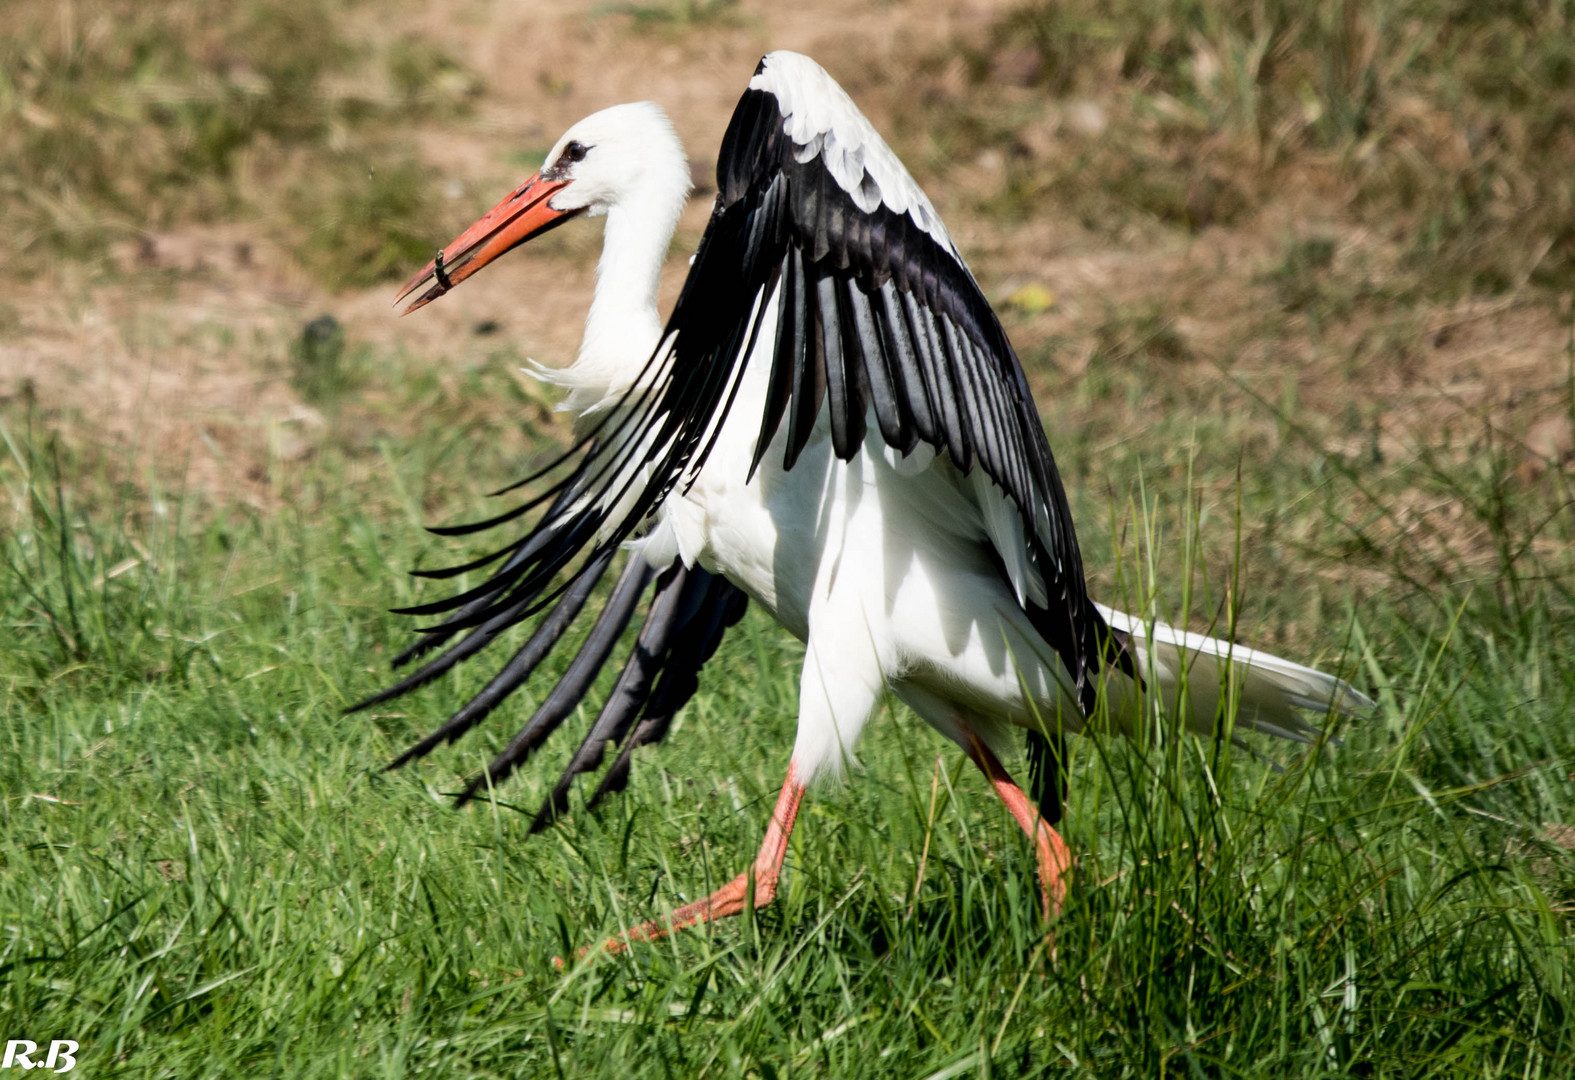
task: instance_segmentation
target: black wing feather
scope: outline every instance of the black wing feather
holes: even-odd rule
[[[1041,816],[1052,826],[1058,824],[1063,815],[1069,777],[1064,736],[1058,732],[1048,736],[1036,729],[1029,729],[1026,740],[1028,754],[1030,793],[1035,799]]]
[[[797,384],[797,373],[801,370],[804,333],[804,306],[801,256],[794,250],[783,262],[777,335],[765,407],[748,476],[752,478],[777,431]]]
[[[531,832],[541,831],[567,808],[574,777],[598,768],[608,744],[624,743],[629,730],[645,708],[643,724],[655,715],[669,714],[688,700],[697,687],[698,669],[710,652],[697,659],[692,654],[703,642],[719,642],[721,633],[712,631],[716,610],[742,597],[730,584],[697,566],[687,568],[677,561],[660,577],[648,614],[634,648],[618,680],[591,729],[532,822]],[[676,705],[668,702],[671,692],[663,693],[678,675],[688,688]],[[653,707],[646,708],[658,677],[662,680]],[[626,749],[633,750],[634,743],[625,743]]]
[[[826,380],[823,336],[819,330],[820,318],[818,290],[813,280],[801,277],[804,308],[802,341],[795,340],[795,352],[792,358],[793,399],[790,407],[788,435],[783,468],[790,471],[810,439],[826,393]]]
[[[940,432],[917,357],[915,344],[908,330],[903,303],[894,280],[889,280],[880,286],[879,324],[890,365],[889,369],[900,401],[905,403],[913,424],[913,437],[933,446],[940,443]],[[912,446],[900,449],[906,454]]]
[[[469,781],[459,797],[461,805],[485,787],[497,785],[534,752],[578,706],[608,658],[627,625],[649,580],[649,568],[640,560],[632,560],[594,623],[588,636],[560,679],[529,721],[490,763],[482,774]]]
[[[703,614],[690,625],[694,628],[666,658],[661,677],[641,720],[604,776],[586,806],[595,808],[608,794],[626,789],[634,749],[661,741],[667,733],[675,715],[697,689],[699,671],[714,653],[727,629],[739,622],[747,608],[747,597],[724,579],[712,576]]]
[[[887,355],[887,351],[878,327],[870,296],[855,282],[849,280],[844,283],[846,314],[843,325],[849,336],[844,347],[847,354],[864,359],[861,381],[864,394],[875,413],[877,424],[886,443],[905,455],[913,449],[914,439],[905,399],[899,396]]]
[[[859,290],[851,279],[828,278],[834,285],[838,327],[840,334],[839,348],[843,363],[843,386],[846,397],[845,418],[841,425],[846,455],[838,454],[846,461],[862,447],[866,435],[871,389],[866,368],[870,362],[881,364],[878,340],[874,343],[876,350],[872,358],[864,350],[864,338],[859,329],[855,307]],[[834,443],[838,425],[833,425]]]
[[[836,276],[827,275],[820,278],[817,284],[816,306],[820,319],[820,335],[821,345],[819,365],[824,371],[827,403],[834,451],[840,460],[848,461],[861,449],[864,432],[864,409],[859,397],[856,375],[850,377],[851,359],[844,347],[840,290]]]
[[[587,438],[531,478],[542,479],[582,451],[575,469],[532,499],[482,522],[436,530],[442,535],[461,535],[513,521],[542,506],[547,509],[487,581],[448,598],[403,609],[412,614],[451,614],[398,657],[405,662],[466,630],[472,631],[419,671],[354,707],[364,708],[417,687],[471,657],[504,630],[551,608],[523,648],[473,700],[396,761],[397,767],[464,733],[529,678],[562,638],[621,545],[644,525],[687,469],[699,469],[737,392],[740,372],[724,360],[751,349],[764,317],[764,305],[754,305],[755,281],[775,282],[780,211],[767,200],[742,215],[715,216],[699,253],[725,245],[739,260],[729,272],[715,260],[698,260],[659,348],[625,397]],[[528,758],[581,702],[627,626],[653,574],[633,556],[618,585],[557,686],[512,741],[460,794],[461,803],[501,780]],[[715,320],[696,315],[684,297],[708,295],[731,311],[742,305],[755,319]],[[746,600],[731,584],[714,585],[718,603],[741,614]],[[702,662],[672,648],[670,662],[691,663],[691,678]],[[683,704],[668,693],[665,708]],[[683,357],[671,344],[683,339]]]
[[[592,562],[581,571],[549,616],[540,623],[525,643],[486,686],[436,730],[400,755],[388,768],[395,769],[426,754],[443,742],[452,743],[485,717],[512,692],[524,683],[554,648],[572,624],[610,563],[610,558],[602,557]],[[392,686],[357,706],[361,708],[398,695],[425,683],[472,654],[456,649],[410,677]],[[486,628],[478,628],[471,637],[482,635]],[[639,568],[632,561],[627,573]],[[439,663],[443,665],[442,669],[428,671]]]

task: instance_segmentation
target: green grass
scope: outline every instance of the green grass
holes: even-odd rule
[[[434,44],[401,38],[380,51],[348,40],[342,25],[354,0],[260,0],[218,7],[172,0],[17,0],[0,9],[0,195],[6,199],[9,226],[0,241],[7,258],[33,271],[61,257],[98,260],[113,242],[208,220],[262,220],[331,289],[362,286],[392,277],[415,255],[432,251],[441,241],[430,171],[416,163],[408,129],[412,120],[453,119],[480,91],[480,81]]]
[[[381,609],[415,595],[401,569],[441,554],[417,524],[475,511],[488,484],[517,473],[530,441],[497,447],[474,433],[508,376],[483,371],[459,389],[416,385],[387,409],[448,418],[395,449],[371,436],[280,468],[276,515],[121,484],[27,413],[6,412],[6,499],[0,839],[0,1022],[10,1037],[78,1039],[82,1074],[133,1076],[1088,1076],[1563,1076],[1575,1065],[1572,971],[1575,668],[1565,489],[1514,492],[1494,459],[1419,452],[1404,464],[1346,460],[1251,398],[1199,431],[1180,385],[1132,405],[1173,359],[1151,311],[1111,314],[1109,340],[1126,370],[1050,418],[1076,494],[1089,563],[1105,586],[1161,605],[1234,621],[1239,637],[1352,671],[1381,707],[1314,751],[1258,742],[1285,772],[1156,720],[1139,741],[1078,739],[1066,835],[1079,864],[1051,949],[1039,920],[1031,851],[970,765],[901,708],[872,724],[852,783],[810,794],[776,906],[752,918],[556,970],[552,960],[702,893],[739,871],[757,844],[791,744],[800,648],[756,612],[730,635],[666,746],[641,754],[630,790],[595,816],[579,812],[540,838],[525,829],[568,746],[553,745],[485,804],[455,813],[442,798],[498,748],[548,684],[539,679],[467,742],[393,776],[379,766],[459,703],[484,673],[467,671],[370,716],[339,711],[378,683],[406,625]],[[1419,487],[1458,500],[1491,540],[1462,547],[1385,530],[1391,500]],[[1157,408],[1166,419],[1111,452],[1089,406]],[[1312,580],[1309,569],[1333,563],[1375,586]],[[1282,439],[1276,451],[1253,436],[1253,420]]]

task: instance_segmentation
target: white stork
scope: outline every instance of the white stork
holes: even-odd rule
[[[573,777],[597,767],[609,743],[622,746],[589,803],[626,786],[632,750],[660,739],[725,631],[753,599],[804,643],[797,736],[777,805],[752,868],[710,896],[608,943],[611,948],[771,902],[805,785],[841,770],[886,689],[965,750],[1035,843],[1046,915],[1060,907],[1070,855],[1054,828],[1064,795],[1063,732],[1079,730],[1102,694],[1117,728],[1137,721],[1149,685],[1172,707],[1184,681],[1191,725],[1212,732],[1227,664],[1241,693],[1239,724],[1303,741],[1313,730],[1298,711],[1353,713],[1371,703],[1341,680],[1273,656],[1133,618],[1090,601],[1065,493],[1022,369],[1004,331],[926,196],[843,90],[811,59],[780,51],[762,59],[732,118],[718,155],[716,204],[676,307],[664,325],[656,304],[661,266],[691,184],[684,150],[663,113],[652,103],[617,105],[577,122],[552,148],[543,167],[443,251],[402,289],[399,300],[431,282],[406,312],[431,302],[510,249],[578,215],[606,215],[604,244],[581,349],[567,370],[535,373],[567,388],[575,446],[522,484],[549,479],[544,492],[485,522],[434,531],[447,536],[492,528],[541,510],[532,528],[488,557],[425,577],[448,577],[498,564],[483,585],[403,613],[444,616],[395,665],[447,644],[445,651],[359,708],[418,687],[480,650],[503,630],[546,610],[529,639],[484,690],[390,768],[461,736],[526,679],[570,626],[621,547],[629,551],[625,569],[564,675],[523,729],[460,798],[503,780],[578,706],[653,581],[655,590],[635,646],[597,719],[532,826],[540,829],[566,807]],[[1031,800],[1001,765],[1016,729],[1025,730],[1039,791]]]

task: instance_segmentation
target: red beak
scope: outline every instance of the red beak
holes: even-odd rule
[[[396,305],[428,281],[435,279],[434,284],[400,312],[406,315],[436,299],[507,251],[557,226],[578,213],[580,209],[558,210],[549,205],[551,197],[569,185],[569,180],[547,180],[538,173],[533,175],[450,244],[403,286],[395,300]]]

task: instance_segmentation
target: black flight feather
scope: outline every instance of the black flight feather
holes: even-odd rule
[[[1064,814],[1064,804],[1069,789],[1065,739],[1059,732],[1049,736],[1036,729],[1029,729],[1026,741],[1029,770],[1029,795],[1035,799],[1040,815],[1052,826],[1058,824]]]

